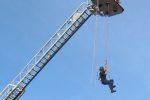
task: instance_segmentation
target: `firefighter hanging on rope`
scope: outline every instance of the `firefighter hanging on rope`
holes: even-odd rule
[[[104,85],[108,85],[111,91],[111,93],[113,93],[117,91],[113,89],[117,86],[114,85],[114,80],[112,79],[107,79],[107,64],[105,64],[105,65],[100,67],[99,70],[99,78],[98,79],[102,81],[100,82]]]

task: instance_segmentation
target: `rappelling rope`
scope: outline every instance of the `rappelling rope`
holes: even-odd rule
[[[110,19],[106,18],[106,32],[104,34],[104,42],[105,56],[105,61],[108,60],[108,55],[109,43],[108,45],[109,41],[109,20]]]
[[[92,84],[93,82],[95,85],[95,80],[97,80],[97,78],[95,78],[95,72],[97,75],[96,69],[97,71],[96,66],[96,54],[97,50],[96,52],[97,47],[96,49],[97,45],[96,42],[97,44],[97,35],[99,31],[98,25],[99,25],[98,21],[99,23],[98,19],[98,15],[96,14],[95,26],[95,31],[93,35],[93,48],[92,61],[92,76],[91,74],[92,78]],[[97,0],[97,6],[99,4],[99,0]],[[96,7],[96,12],[97,13],[99,9],[97,8]],[[98,75],[97,76],[98,78]]]
[[[108,79],[110,79],[109,71],[108,62],[108,57],[109,43],[109,17],[106,17],[106,31],[104,35],[105,35],[104,38],[105,36],[104,44],[105,42],[104,46],[105,50],[105,66],[107,67],[107,71]],[[108,15],[109,13],[110,9],[109,6],[109,2],[108,4]]]
[[[106,58],[105,63],[106,68],[107,66],[107,70],[108,80],[112,79],[110,77],[109,70],[108,61],[108,57],[109,55],[108,54],[109,50],[108,52],[109,48],[109,17],[107,17],[106,20],[106,27],[105,40],[105,60]],[[110,11],[110,6],[108,2],[108,15]],[[110,93],[110,100],[112,100],[112,93]]]
[[[109,72],[108,59],[109,54],[108,56],[108,54],[109,50],[108,52],[109,48],[109,19],[107,17],[106,22],[106,31],[104,35],[105,35],[105,43],[104,41],[105,45],[104,43],[105,47],[104,46],[105,50],[105,66],[106,66],[108,70],[108,74],[107,72],[109,80],[110,78]]]

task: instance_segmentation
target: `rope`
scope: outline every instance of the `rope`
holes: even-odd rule
[[[98,22],[99,22],[98,18],[99,16],[100,15],[96,14],[96,18],[95,22],[96,20],[95,25],[95,30],[93,38],[94,37],[93,41],[94,39],[93,44],[93,48],[92,63],[92,76],[91,74],[92,78],[92,83],[94,78],[95,79],[94,75],[95,77],[94,70],[95,72],[95,68],[96,64],[95,66],[96,60],[96,54],[97,50],[96,52],[97,43],[96,45],[97,41],[96,43],[97,39],[97,35],[99,31],[99,26],[98,28],[99,24]],[[108,46],[108,42],[109,28],[109,21],[107,18],[106,23],[106,31],[104,35],[105,35],[104,38],[104,48],[105,52],[104,53],[105,57],[104,55],[105,61],[105,62],[104,66],[108,67],[106,68],[109,69],[108,66],[108,61],[107,63],[108,59],[108,48],[109,50]],[[108,74],[108,79],[110,79],[109,70],[108,71],[107,76]],[[99,8],[97,7],[96,12],[98,13],[99,12]],[[99,0],[97,0],[97,6],[99,5]],[[108,4],[108,12],[109,14],[109,9],[110,9]]]
[[[106,31],[104,35],[106,36],[104,36],[105,38],[105,43],[104,41],[105,45],[104,43],[105,53],[105,66],[107,66],[108,71],[107,76],[108,74],[108,79],[110,79],[109,71],[108,62],[108,56],[109,44],[108,45],[109,41],[108,42],[109,38],[109,17],[107,17],[106,20]],[[108,15],[110,11],[109,3],[108,6]]]
[[[99,24],[98,21],[99,23],[98,19],[98,15],[96,15],[95,26],[95,31],[93,35],[94,35],[93,38],[94,38],[93,41],[93,48],[92,61],[92,76],[91,74],[92,78],[92,83],[95,83],[94,79],[95,81],[95,79],[98,80],[95,78],[95,74],[96,60],[96,54],[97,50],[96,52],[97,43],[96,45],[97,41],[96,43],[97,39],[97,35],[99,31],[98,24]],[[99,0],[97,0],[97,5],[99,5]],[[96,9],[96,11],[97,13],[99,9]]]
[[[95,73],[96,59],[96,54],[97,50],[96,52],[97,43],[96,45],[97,41],[96,43],[97,39],[98,27],[98,16],[96,16],[95,29],[95,31],[93,35],[93,52],[92,56],[93,54],[92,61],[92,79],[93,81],[93,77],[95,79],[94,75],[95,76],[94,72]]]
[[[109,44],[108,38],[109,40],[108,36],[109,38],[109,19],[106,19],[106,31],[104,35],[104,39],[106,39],[104,41],[105,45],[104,43],[105,55],[105,60],[108,60],[108,52],[109,46],[108,42]]]

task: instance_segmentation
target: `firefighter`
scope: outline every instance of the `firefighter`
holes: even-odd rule
[[[107,68],[105,64],[104,68],[102,65],[99,69],[100,73],[99,71],[99,80],[101,80],[101,83],[104,85],[108,85],[111,91],[111,93],[113,93],[117,91],[113,89],[117,86],[115,84],[114,86],[114,81],[115,80],[111,79],[108,80],[106,76],[107,76]]]

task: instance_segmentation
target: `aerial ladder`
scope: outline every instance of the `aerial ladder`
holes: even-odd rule
[[[89,18],[92,15],[108,16],[108,17],[122,13],[124,10],[120,5],[119,1],[117,0],[92,0],[92,2],[90,3],[85,3],[85,2],[80,5],[78,9],[75,10],[75,11],[65,22],[56,32],[47,42],[40,50],[29,62],[17,76],[4,88],[0,94],[0,100],[17,100],[22,96],[25,91],[26,88],[30,83],[38,74],[45,66],[66,43],[75,33]]]

